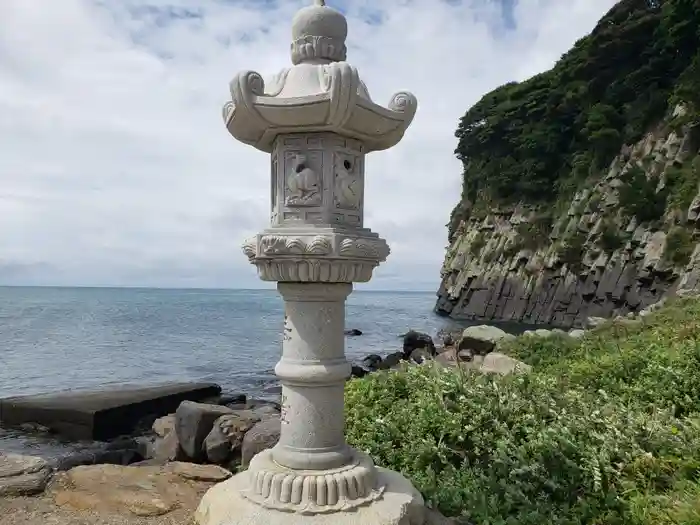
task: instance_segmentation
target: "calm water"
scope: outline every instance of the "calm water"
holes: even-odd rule
[[[276,291],[53,288],[0,288],[0,398],[78,388],[92,388],[114,384],[149,384],[166,381],[213,381],[229,391],[242,391],[254,396],[265,396],[265,388],[274,384],[273,368],[280,355],[283,304]],[[346,339],[347,356],[353,361],[369,353],[388,353],[402,346],[398,335],[412,328],[434,334],[450,322],[431,313],[436,295],[428,292],[353,292],[348,301],[345,327],[362,329],[364,336]],[[35,449],[32,453],[53,454],[64,445],[42,442],[0,429],[0,451]]]

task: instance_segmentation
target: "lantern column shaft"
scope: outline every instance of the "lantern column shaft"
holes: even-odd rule
[[[281,465],[293,469],[318,470],[339,468],[352,460],[352,454],[344,439],[344,384],[352,370],[345,357],[344,342],[345,302],[353,288],[349,283],[281,283],[277,287],[285,302],[285,319],[282,357],[274,369],[282,384],[282,423],[280,440],[272,451],[273,459]]]

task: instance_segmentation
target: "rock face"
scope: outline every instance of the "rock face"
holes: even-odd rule
[[[695,290],[700,284],[700,247],[697,243],[700,224],[700,128],[673,129],[666,120],[634,145],[625,147],[600,179],[579,190],[561,211],[537,208],[524,202],[504,209],[476,210],[466,202],[460,204],[441,274],[442,280],[437,296],[436,312],[456,319],[509,321],[556,326],[564,328],[582,327],[589,316],[607,318],[639,311],[658,301],[667,293],[682,289]],[[658,219],[651,217],[648,207],[659,207]],[[645,198],[633,196],[646,191]],[[673,116],[683,109],[679,106]]]

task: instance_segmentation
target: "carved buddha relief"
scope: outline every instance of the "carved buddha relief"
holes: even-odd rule
[[[290,206],[319,206],[322,202],[322,198],[321,177],[318,171],[311,166],[311,160],[307,154],[290,152],[291,155],[285,163],[286,177],[285,205]]]
[[[360,206],[362,198],[362,182],[358,167],[358,160],[353,156],[345,154],[336,154],[334,165],[334,197],[335,207],[341,209],[354,210],[358,210]]]

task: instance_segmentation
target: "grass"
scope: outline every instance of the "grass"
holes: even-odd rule
[[[371,454],[377,463],[403,473],[420,489],[429,505],[473,525],[699,525],[700,520],[700,300],[679,298],[640,322],[608,323],[577,341],[564,337],[516,339],[505,351],[535,367],[527,376],[498,377],[428,365],[411,367],[407,370],[383,372],[349,382],[346,389],[347,431],[349,443]]]

